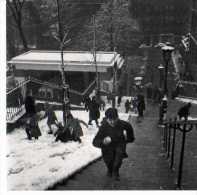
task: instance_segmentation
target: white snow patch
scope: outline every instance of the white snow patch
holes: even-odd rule
[[[187,103],[191,102],[193,104],[197,104],[197,99],[188,98],[178,97],[177,96],[176,100],[186,103]]]
[[[63,179],[67,178],[78,170],[87,165],[91,162],[101,157],[101,153],[100,149],[96,148],[92,145],[92,141],[95,135],[98,130],[95,124],[87,129],[83,124],[82,127],[84,134],[82,138],[82,143],[74,142],[60,143],[62,142],[55,142],[55,136],[47,134],[48,129],[45,118],[39,122],[39,126],[43,135],[37,140],[27,140],[26,135],[24,128],[20,128],[16,129],[11,133],[7,135],[7,160],[8,190],[43,190],[48,188],[52,186]],[[87,124],[88,120],[88,112],[84,111],[72,111],[73,116],[85,121]],[[56,115],[59,121],[62,121],[62,111],[56,111]],[[126,120],[128,119],[128,114],[120,113],[119,115],[121,119]],[[101,114],[101,120],[104,114],[103,111]]]

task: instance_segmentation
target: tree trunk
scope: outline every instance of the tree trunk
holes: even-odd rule
[[[18,28],[21,39],[23,44],[24,50],[24,51],[28,51],[27,41],[26,40],[22,27],[20,22],[18,22]]]

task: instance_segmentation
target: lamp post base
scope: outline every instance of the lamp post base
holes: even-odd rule
[[[165,122],[167,118],[167,104],[168,98],[167,100],[167,95],[163,95],[165,96],[163,97],[159,108],[159,124],[163,124],[164,120]]]

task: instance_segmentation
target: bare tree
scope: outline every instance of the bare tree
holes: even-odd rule
[[[57,36],[54,37],[59,41],[60,45],[61,57],[61,71],[62,83],[63,101],[63,108],[62,106],[63,112],[63,121],[65,126],[67,122],[67,119],[65,118],[66,114],[66,112],[68,109],[69,103],[68,90],[68,85],[66,85],[66,81],[64,69],[64,49],[65,45],[69,43],[72,40],[68,39],[67,40],[68,35],[68,31],[67,29],[64,33],[64,29],[62,23],[60,12],[60,4],[59,0],[56,0],[57,6],[58,25],[58,29]]]
[[[16,24],[22,41],[25,52],[26,51],[28,50],[27,41],[25,37],[22,25],[22,9],[24,5],[25,1],[26,0],[7,0],[7,4],[9,9],[10,10],[14,20]]]

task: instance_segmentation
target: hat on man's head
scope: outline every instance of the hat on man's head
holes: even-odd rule
[[[117,109],[113,108],[108,108],[105,113],[105,117],[111,119],[117,119],[118,118],[118,114]]]

